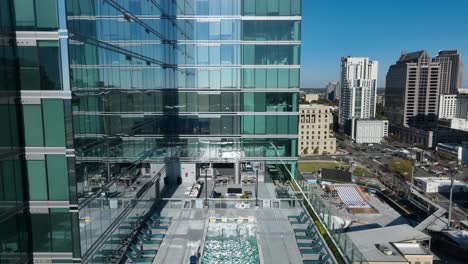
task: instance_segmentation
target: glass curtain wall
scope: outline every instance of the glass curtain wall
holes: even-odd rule
[[[76,154],[76,176],[80,215],[83,219],[93,213],[84,213],[90,199],[106,191],[115,197],[131,197],[133,185],[145,177],[151,177],[163,167],[166,160],[193,163],[259,161],[275,163],[284,160],[295,171],[297,148],[298,99],[300,72],[300,42],[301,0],[249,1],[245,0],[164,0],[142,1],[90,0],[67,0],[67,21],[69,33],[69,51],[74,139]],[[235,157],[223,158],[223,152],[235,152]],[[98,230],[91,232],[103,232],[110,224]]]
[[[0,87],[0,121],[2,125],[0,132],[0,250],[0,263],[28,263],[32,262],[30,242],[30,236],[31,228],[29,224],[30,219],[27,208],[27,198],[25,164],[23,146],[23,135],[20,116],[20,106],[16,103],[20,93],[20,85],[17,78],[18,70],[16,63],[18,55],[15,45],[14,30],[15,23],[13,13],[13,7],[11,1],[1,1],[0,6],[0,79],[3,83]]]
[[[65,262],[70,263],[80,256],[78,224],[74,178],[74,164],[70,109],[70,96],[67,83],[62,80],[68,80],[67,61],[67,42],[59,33],[59,29],[65,29],[67,25],[59,23],[59,17],[64,15],[63,2],[55,0],[7,0],[0,3],[1,42],[0,51],[1,60],[0,67],[2,84],[0,102],[2,124],[6,124],[6,129],[2,129],[0,152],[0,195],[2,202],[0,217],[1,226],[0,263]],[[62,3],[62,12],[58,9]]]

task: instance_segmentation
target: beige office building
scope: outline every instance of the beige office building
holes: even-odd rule
[[[320,154],[333,154],[336,150],[336,140],[333,133],[333,120],[332,107],[318,104],[303,104],[298,107],[300,115],[298,132],[299,134],[299,141],[298,154],[301,156],[306,156]]]

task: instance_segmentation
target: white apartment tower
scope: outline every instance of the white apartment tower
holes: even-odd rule
[[[347,57],[343,57],[341,65],[341,90],[339,114],[339,122],[341,126],[345,126],[345,122],[354,118],[361,119],[366,119],[375,117],[376,110],[377,92],[378,61],[370,61],[369,58]]]

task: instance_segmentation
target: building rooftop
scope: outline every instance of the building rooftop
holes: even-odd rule
[[[415,177],[415,179],[420,181],[423,182],[429,183],[444,184],[450,184],[451,182],[450,178],[448,177]],[[454,185],[467,185],[467,183],[462,182],[458,180],[454,180]]]
[[[422,50],[422,51],[411,52],[409,53],[405,53],[400,56],[400,58],[398,62],[406,63],[407,62],[417,62],[417,60],[427,51]]]
[[[468,249],[468,231],[458,230],[455,230],[451,231],[444,231],[443,233],[452,240],[462,247]]]
[[[402,254],[422,253],[426,255],[429,254],[424,248],[415,246],[410,247],[404,244],[414,241],[417,242],[430,240],[431,237],[418,230],[408,225],[404,224],[402,225],[398,225],[352,232],[349,232],[348,235],[367,260],[368,262],[379,261],[386,261],[390,262],[399,261],[406,261],[406,258]],[[387,248],[389,251],[385,253],[383,252],[383,248]]]
[[[429,254],[427,250],[418,243],[393,243],[393,246],[397,248],[400,253],[404,255],[427,255]]]

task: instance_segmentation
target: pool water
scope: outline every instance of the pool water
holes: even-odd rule
[[[238,223],[234,222],[224,223],[216,222],[218,223],[209,223],[201,264],[256,264],[260,263],[257,241],[255,233],[255,223]]]

